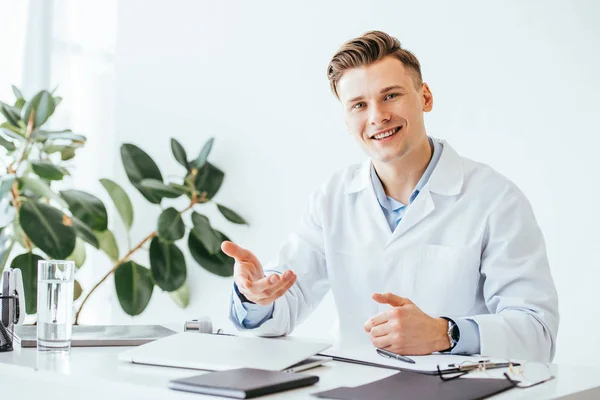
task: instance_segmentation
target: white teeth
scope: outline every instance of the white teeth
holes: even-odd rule
[[[400,128],[398,127],[391,130],[375,135],[372,138],[379,140],[390,136],[396,133]]]

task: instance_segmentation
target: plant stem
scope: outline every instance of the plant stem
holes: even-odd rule
[[[15,173],[17,173],[20,166],[28,154],[28,149],[31,142],[34,126],[33,126],[35,114],[35,110],[32,110],[27,126],[26,131],[26,143],[22,154],[21,157],[14,168]],[[12,166],[8,167],[12,169]]]
[[[76,314],[74,324],[77,324],[79,316],[85,304],[90,296],[97,288],[99,286],[124,262],[134,253],[142,247],[145,243],[153,238],[158,234],[154,231],[148,235],[137,245],[132,249],[123,257],[116,262],[111,269],[88,293],[81,304]]]

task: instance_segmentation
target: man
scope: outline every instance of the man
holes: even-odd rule
[[[433,97],[429,86],[422,81],[419,62],[413,54],[402,48],[398,40],[382,32],[374,31],[345,43],[329,62],[328,75],[332,90],[342,104],[347,128],[369,156],[370,161],[337,174],[310,197],[305,217],[282,247],[272,267],[265,273],[258,259],[250,252],[230,242],[223,243],[222,250],[235,259],[234,288],[230,318],[241,329],[250,329],[263,336],[288,334],[315,309],[328,290],[332,289],[339,315],[341,347],[368,343],[404,355],[418,355],[440,352],[547,361],[553,359],[559,319],[557,295],[548,264],[544,241],[528,201],[514,184],[487,166],[459,156],[448,143],[427,136],[422,115],[432,109]]]

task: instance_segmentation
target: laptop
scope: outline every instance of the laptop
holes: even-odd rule
[[[275,371],[283,371],[305,360],[330,347],[330,343],[324,343],[274,338],[203,334],[195,332],[182,332],[138,347],[118,354],[120,360],[133,363],[213,371],[221,371],[239,368],[251,368]],[[330,358],[317,359],[321,363],[326,362]]]
[[[71,347],[119,346],[136,346],[148,343],[175,334],[175,331],[164,327],[160,325],[74,325],[72,328],[72,334]],[[37,346],[37,326],[31,325],[15,325],[13,334],[14,342],[24,348]]]

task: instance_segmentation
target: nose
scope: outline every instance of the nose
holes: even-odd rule
[[[376,105],[371,107],[370,111],[369,120],[370,124],[374,126],[381,125],[387,123],[391,118],[390,113],[382,107]]]

